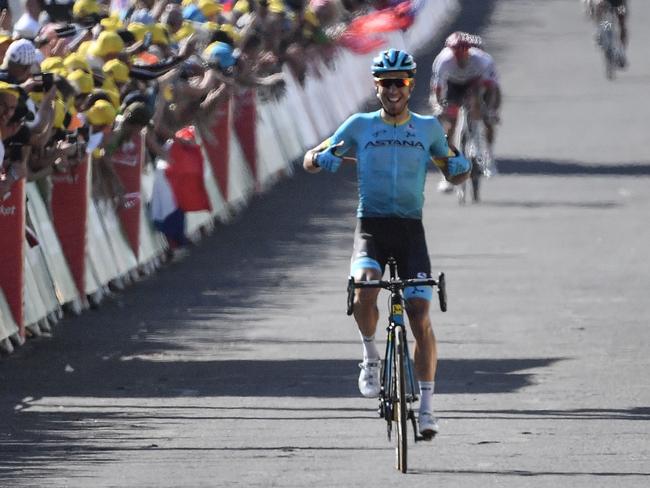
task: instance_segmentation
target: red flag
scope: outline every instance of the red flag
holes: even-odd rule
[[[196,144],[194,137],[194,127],[187,127],[177,132],[169,153],[169,165],[165,172],[179,207],[184,211],[193,211],[212,210],[204,183],[203,174],[203,158],[200,146]]]
[[[410,1],[405,1],[395,6],[373,12],[355,19],[351,22],[346,32],[358,34],[371,34],[387,32],[391,32],[397,30],[404,30],[410,27],[414,21],[414,10]]]
[[[339,44],[352,51],[359,54],[367,54],[376,51],[385,44],[385,40],[379,37],[353,33],[349,32],[345,32],[339,39]]]

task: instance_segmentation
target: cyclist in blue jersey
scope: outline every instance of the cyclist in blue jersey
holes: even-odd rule
[[[388,257],[393,256],[397,262],[399,276],[403,279],[430,277],[431,269],[422,221],[425,179],[428,167],[432,161],[452,184],[462,183],[469,175],[470,163],[456,150],[449,147],[444,130],[435,117],[416,114],[408,110],[408,103],[415,84],[416,65],[411,55],[403,51],[388,49],[375,58],[372,67],[376,92],[382,108],[376,112],[355,114],[343,123],[331,137],[305,154],[303,164],[306,171],[313,173],[323,170],[336,172],[349,150],[356,151],[359,200],[351,272],[356,280],[381,279]],[[414,287],[405,289],[406,309],[416,343],[414,355],[416,372],[421,392],[418,420],[420,432],[426,436],[438,432],[438,423],[433,413],[432,400],[437,360],[436,343],[429,316],[430,301],[433,293],[431,287]],[[379,315],[377,304],[378,289],[357,289],[354,301],[354,315],[363,342],[363,361],[360,365],[359,388],[365,397],[377,397],[380,390],[380,355],[374,340]]]

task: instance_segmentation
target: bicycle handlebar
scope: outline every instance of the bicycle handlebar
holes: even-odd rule
[[[357,281],[350,275],[348,282],[347,315],[352,315],[354,303],[354,290],[358,288],[383,288],[395,292],[400,291],[408,287],[423,286],[436,286],[438,293],[439,303],[441,311],[446,312],[447,308],[446,282],[444,273],[440,273],[437,280],[432,278],[418,279],[411,279],[403,280],[397,279],[388,281],[386,280],[375,280]]]
[[[438,281],[432,278],[424,279],[419,279],[397,280],[392,281],[380,280],[354,281],[354,278],[350,278],[349,285],[353,288],[381,288],[389,290],[398,289],[402,290],[407,287],[418,286],[438,286]]]

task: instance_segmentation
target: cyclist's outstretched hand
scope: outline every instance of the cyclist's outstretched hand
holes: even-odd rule
[[[317,153],[314,159],[314,162],[316,166],[333,173],[337,171],[343,160],[342,156],[338,156],[335,154],[336,150],[344,144],[344,141],[342,141],[337,144],[329,147],[324,150],[324,151]]]
[[[455,156],[448,159],[447,162],[448,173],[450,177],[458,176],[458,175],[469,172],[471,168],[471,163],[460,153]]]

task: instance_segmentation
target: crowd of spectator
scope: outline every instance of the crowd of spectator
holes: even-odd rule
[[[24,0],[19,11],[13,12],[6,0],[0,1],[0,200],[20,178],[36,181],[47,203],[51,175],[68,172],[91,153],[93,168],[93,196],[119,202],[123,189],[112,168],[111,155],[137,133],[144,134],[149,160],[166,155],[166,148],[179,129],[191,125],[201,128],[208,126],[216,109],[237,89],[256,86],[268,97],[282,97],[284,84],[283,65],[300,83],[318,65],[311,60],[329,60],[337,46],[337,36],[353,16],[389,4],[390,0],[68,0]]]

